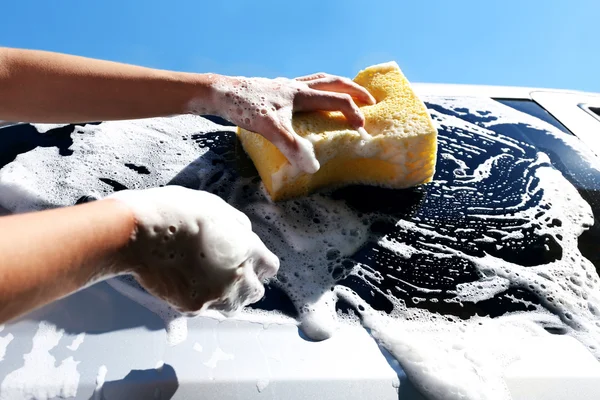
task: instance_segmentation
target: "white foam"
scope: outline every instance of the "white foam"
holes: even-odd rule
[[[38,147],[18,157],[0,171],[0,205],[13,212],[33,211],[52,207],[73,205],[81,196],[101,197],[113,192],[109,183],[100,182],[98,178],[114,180],[130,189],[143,187],[164,185],[183,168],[205,152],[206,148],[190,146],[194,133],[233,129],[215,124],[203,118],[191,116],[182,116],[175,118],[161,118],[130,121],[106,122],[99,125],[77,126],[71,137],[73,143],[68,149],[74,153],[70,156],[60,157],[57,147]],[[138,173],[134,168],[146,167],[148,173]],[[43,199],[38,195],[44,193]]]
[[[8,334],[4,336],[0,336],[0,361],[2,361],[6,352],[8,345],[13,341],[14,337],[12,333],[8,333]],[[0,325],[0,332],[4,329],[4,325]]]
[[[256,386],[259,393],[260,393],[266,389],[269,384],[270,383],[268,379],[262,379],[257,381]]]
[[[452,110],[458,114],[464,114],[464,112],[459,112],[460,109],[468,109],[469,113],[477,112],[477,110],[483,110],[488,111],[493,118],[481,122],[482,126],[486,128],[491,128],[503,124],[522,124],[528,127],[543,131],[541,134],[549,134],[560,140],[569,147],[577,152],[584,160],[588,162],[590,168],[600,170],[600,166],[597,161],[597,156],[580,140],[574,135],[566,134],[554,126],[540,119],[530,115],[516,110],[508,106],[488,98],[474,97],[461,97],[458,101],[452,97],[444,98],[435,97],[435,103],[443,107]]]
[[[138,231],[134,240],[128,247],[129,257],[145,265],[154,280],[148,282],[151,291],[167,277],[162,271],[173,268],[190,280],[177,287],[169,287],[158,294],[178,311],[192,313],[213,309],[226,313],[233,313],[263,297],[264,289],[262,281],[276,275],[280,261],[264,245],[252,230],[249,219],[217,196],[207,192],[188,189],[177,186],[168,186],[163,188],[154,188],[141,191],[120,191],[109,197],[126,203],[135,215]],[[195,275],[189,275],[199,264],[203,269]],[[214,297],[202,298],[208,293],[215,293]],[[141,280],[147,280],[147,276],[141,276]]]
[[[53,129],[63,127],[69,125],[67,124],[52,124],[38,123],[36,124],[32,124],[36,129],[37,131],[41,133],[45,133]]]
[[[223,79],[214,81],[213,87],[217,94],[217,109],[232,122],[239,126],[254,132],[266,133],[269,139],[286,157],[294,168],[307,173],[315,173],[321,167],[315,155],[313,144],[308,140],[296,134],[290,124],[284,127],[288,134],[293,134],[296,144],[295,146],[278,134],[273,136],[273,125],[291,121],[294,98],[297,92],[306,85],[294,80],[283,78],[274,79],[237,77],[227,80]],[[191,108],[196,108],[193,101]],[[268,99],[264,96],[268,92]]]
[[[41,399],[49,399],[57,397],[67,398],[76,396],[80,377],[77,367],[80,361],[75,361],[71,355],[56,365],[56,359],[50,353],[58,344],[64,332],[48,322],[43,321],[39,323],[38,329],[33,338],[33,343],[31,351],[23,356],[24,363],[22,367],[11,372],[5,376],[0,386],[0,400],[28,400],[32,398]]]
[[[202,313],[203,317],[209,318],[221,321],[234,317],[238,321],[242,321],[262,324],[266,328],[271,325],[298,325],[299,323],[297,320],[277,310],[269,311],[253,308],[243,308],[233,316],[227,316],[220,312],[215,310],[207,310]]]
[[[495,276],[490,279],[458,284],[456,288],[456,295],[461,302],[475,302],[489,299],[507,290],[510,286],[510,280]]]
[[[213,369],[217,367],[217,365],[220,361],[224,361],[231,360],[235,359],[235,355],[227,353],[223,351],[220,347],[217,347],[213,352],[209,360],[203,363],[206,365],[206,366]]]
[[[440,125],[461,135],[460,139],[440,137],[443,161],[455,164],[453,184],[441,181],[431,183],[427,199],[444,199],[443,207],[456,207],[456,216],[468,214],[474,224],[472,229],[455,230],[450,220],[444,230],[433,220],[399,219],[373,212],[358,213],[342,201],[318,194],[274,205],[256,187],[243,180],[223,183],[227,200],[249,216],[256,232],[282,260],[277,285],[287,293],[298,310],[302,329],[320,339],[335,333],[337,324],[362,322],[379,342],[395,356],[414,384],[430,398],[509,398],[503,376],[504,371],[519,360],[525,343],[542,342],[551,335],[540,326],[555,326],[585,345],[598,358],[600,305],[598,276],[591,262],[584,258],[577,246],[579,236],[594,222],[591,209],[571,184],[558,172],[550,167],[545,154],[532,155],[530,146],[485,128],[523,118],[523,114],[504,107],[498,119],[481,126],[435,111],[430,112]],[[405,288],[415,292],[415,301],[456,305],[487,300],[507,288],[522,289],[537,297],[542,305],[529,304],[536,312],[508,314],[498,318],[472,317],[465,320],[409,306],[389,289],[382,289],[380,283],[393,282],[399,292]],[[425,280],[427,273],[417,259],[427,256],[435,261],[426,267],[436,270],[435,260],[456,259],[474,266],[481,280],[456,286],[453,298],[432,297],[440,292],[384,272],[397,272],[399,261],[406,262]],[[562,248],[562,256],[543,265],[521,266],[484,252],[476,256],[454,248],[468,240],[484,249],[522,241],[525,230],[532,230],[535,236],[549,236]],[[367,285],[367,292],[384,297],[394,306],[389,314],[373,309],[365,300],[336,282],[343,276],[349,276]],[[360,263],[347,260],[369,241],[378,241],[381,248],[401,258],[381,261],[379,272],[370,267],[368,260]],[[491,203],[489,191],[506,183],[522,188],[508,203]],[[564,134],[533,118],[527,122],[532,127],[547,131],[582,154],[588,154]],[[501,172],[505,166],[519,167],[523,161],[529,164],[523,176],[502,176],[499,182],[494,182],[494,169]],[[372,222],[381,218],[388,222],[398,231],[389,235],[375,234],[368,229]],[[335,303],[340,297],[357,310],[336,321]],[[463,100],[436,99],[432,101],[456,110],[464,106]],[[489,108],[496,114],[498,105],[492,101],[476,99],[471,107]],[[42,167],[27,156],[15,161],[29,171],[31,166]],[[40,195],[43,185],[35,187],[24,184],[40,201],[53,196]],[[268,318],[268,314],[242,313],[243,318]],[[211,366],[227,355],[213,354],[207,363]],[[482,146],[466,145],[461,142],[474,136]],[[501,154],[488,152],[485,142],[501,148]],[[241,185],[249,185],[252,194],[243,198]],[[147,147],[142,134],[131,133],[140,138],[142,150]],[[52,152],[50,165],[61,165]],[[11,182],[21,189],[18,177],[22,169]],[[158,313],[164,312],[164,303],[158,308],[148,307]],[[594,159],[585,155],[582,160],[593,165]],[[52,182],[46,173],[39,181]],[[133,296],[142,305],[147,300]],[[551,220],[560,220],[560,225],[551,224]],[[117,147],[129,148],[122,141]],[[477,165],[472,159],[479,156]]]
[[[203,350],[202,344],[201,346],[197,341],[196,343],[194,343],[193,349],[198,352],[202,352]]]
[[[393,318],[372,309],[365,300],[335,285],[335,280],[324,274],[328,250],[335,249],[340,259],[353,253],[371,237],[362,223],[375,220],[378,213],[361,215],[361,220],[341,202],[315,196],[273,206],[260,202],[245,206],[234,198],[255,223],[255,228],[283,260],[279,282],[301,312],[300,319],[303,332],[316,339],[324,339],[335,332],[335,297],[341,297],[360,311],[362,322],[397,359],[416,386],[431,399],[508,399],[510,395],[503,379],[503,371],[520,356],[523,348],[519,343],[529,343],[550,335],[538,324],[540,320],[566,326],[567,332],[595,351],[600,337],[596,323],[598,317],[597,278],[593,265],[582,256],[577,246],[577,238],[593,221],[591,210],[572,185],[557,171],[549,167],[549,159],[544,153],[529,161],[532,173],[523,184],[525,190],[514,204],[492,207],[484,202],[488,193],[478,193],[475,186],[493,179],[492,171],[501,168],[500,163],[514,163],[513,158],[525,155],[525,148],[518,141],[456,118],[436,113],[442,125],[461,129],[465,136],[476,134],[481,139],[504,146],[501,154],[489,156],[470,173],[464,161],[467,154],[485,154],[485,149],[474,146],[465,146],[456,140],[445,157],[459,166],[454,175],[459,179],[451,193],[466,192],[481,198],[480,205],[466,208],[473,218],[526,221],[513,230],[489,229],[476,240],[483,243],[503,243],[524,238],[523,229],[534,227],[540,222],[536,215],[542,211],[548,221],[555,219],[562,221],[561,227],[542,223],[534,229],[537,235],[550,234],[563,248],[563,259],[536,267],[521,267],[490,256],[474,257],[455,250],[445,243],[458,243],[457,235],[441,233],[428,224],[399,220],[395,225],[409,236],[420,235],[426,238],[416,247],[388,235],[378,239],[380,245],[405,259],[411,259],[416,255],[429,255],[438,258],[458,257],[476,264],[483,278],[479,281],[458,285],[455,298],[448,302],[477,302],[491,298],[509,288],[533,289],[547,308],[547,297],[566,299],[565,304],[554,301],[550,310],[560,319],[546,313],[539,306],[537,313],[510,314],[496,319],[473,317],[465,321],[451,316],[443,316],[407,306],[388,292],[382,292],[377,285],[381,277],[363,264],[355,263],[349,273],[367,283],[372,291],[381,294],[394,304]],[[387,276],[423,294],[435,292],[391,276]],[[561,284],[542,284],[545,272]],[[356,229],[355,241],[346,242],[349,229]],[[534,196],[542,196],[533,207],[527,205]],[[316,224],[301,211],[307,209],[306,215],[316,216],[320,223]],[[425,301],[424,297],[414,296],[415,301]],[[453,195],[443,194],[443,198],[454,199]],[[562,132],[553,131],[552,135],[561,136]],[[331,284],[335,291],[326,291]],[[500,236],[499,242],[492,235]]]
[[[96,384],[93,395],[93,399],[96,400],[102,400],[103,398],[103,388],[105,381],[107,373],[107,368],[105,365],[101,365],[98,370],[97,376],[96,379]]]
[[[83,342],[85,337],[85,332],[82,332],[75,337],[72,342],[71,345],[67,346],[68,349],[72,351],[76,351]]]

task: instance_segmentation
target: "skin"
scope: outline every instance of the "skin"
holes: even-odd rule
[[[188,233],[195,229],[183,226],[170,238],[186,260],[174,268],[150,255],[153,232],[157,226],[163,231],[178,224],[184,214],[202,229],[204,219],[201,214],[189,215],[189,201],[214,203],[215,198],[199,196],[199,192],[181,188],[175,196],[164,187],[108,198],[82,205],[0,218],[0,323],[6,322],[96,282],[118,274],[133,274],[145,288],[183,312],[195,313],[211,305],[224,311],[234,311],[242,305],[222,296],[234,287],[243,303],[257,301],[257,281],[275,275],[279,264],[277,259],[252,232],[250,224],[237,214],[243,214],[226,204],[220,205],[223,220],[240,219],[240,230],[252,245],[237,255],[234,267],[204,261],[192,250],[202,243],[201,235]],[[321,73],[295,79],[275,79],[231,77],[214,74],[197,74],[160,70],[43,51],[0,48],[0,120],[27,122],[63,123],[145,118],[195,113],[219,115],[243,128],[259,133],[272,142],[294,163],[299,160],[301,138],[293,132],[291,122],[292,112],[320,110],[341,111],[353,128],[361,128],[365,120],[356,104],[374,104],[375,100],[368,92],[348,79]],[[241,118],[232,100],[249,108],[257,92],[264,99],[266,114],[259,113],[256,118]],[[253,89],[252,93],[235,91],[242,83]],[[158,222],[152,219],[150,210],[166,218]],[[248,260],[257,260],[258,264],[248,268]]]

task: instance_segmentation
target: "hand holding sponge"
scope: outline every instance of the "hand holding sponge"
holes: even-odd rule
[[[415,94],[396,63],[390,62],[369,67],[359,73],[353,80],[368,90],[377,99],[377,104],[360,107],[366,119],[365,128],[367,134],[351,129],[342,114],[338,112],[318,112],[296,113],[292,121],[295,132],[312,143],[321,167],[315,174],[307,174],[292,166],[279,150],[271,143],[258,134],[238,128],[238,135],[244,149],[256,166],[265,187],[274,202],[305,195],[323,187],[362,184],[394,188],[407,188],[431,181],[435,170],[437,147],[437,132],[424,104]]]

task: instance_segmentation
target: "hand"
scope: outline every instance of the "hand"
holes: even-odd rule
[[[364,127],[364,118],[354,99],[366,104],[376,104],[375,98],[365,89],[349,79],[321,73],[295,79],[279,78],[275,79],[231,77],[218,77],[213,86],[215,90],[214,100],[216,109],[220,115],[240,127],[260,134],[273,143],[291,163],[306,173],[315,173],[320,167],[315,155],[312,144],[295,133],[292,127],[292,111],[341,111],[354,129],[358,129]]]
[[[142,190],[128,190],[118,192],[108,197],[122,201],[130,207],[136,218],[136,234],[120,259],[125,265],[125,269],[132,272],[140,284],[153,295],[163,299],[179,311],[188,314],[194,314],[208,308],[227,313],[234,312],[246,305],[258,301],[265,294],[262,280],[275,276],[279,267],[279,260],[262,242],[252,230],[250,221],[246,215],[229,205],[219,197],[209,193],[174,186]]]

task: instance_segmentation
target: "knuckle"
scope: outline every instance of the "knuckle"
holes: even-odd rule
[[[353,102],[351,95],[346,93],[342,93],[344,94],[340,94],[339,97],[342,102],[346,103],[346,105],[352,106]]]

